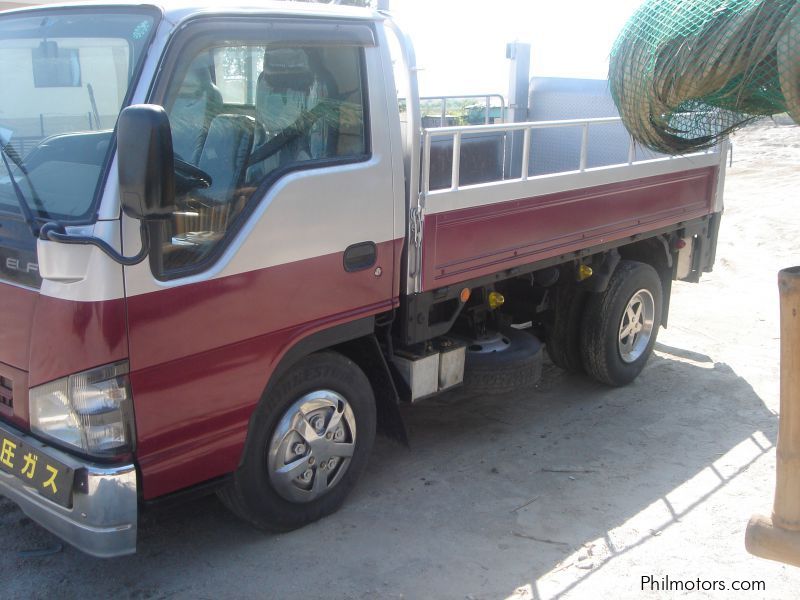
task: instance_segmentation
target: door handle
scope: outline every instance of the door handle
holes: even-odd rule
[[[377,248],[375,243],[371,241],[367,241],[350,245],[345,249],[343,257],[343,267],[346,272],[355,272],[371,268],[375,263],[377,259]]]

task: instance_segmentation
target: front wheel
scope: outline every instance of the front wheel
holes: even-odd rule
[[[582,321],[581,340],[581,350],[583,366],[587,374],[600,382],[614,386],[626,385],[635,379],[643,369],[652,352],[661,323],[662,311],[662,290],[661,281],[656,271],[650,265],[634,261],[621,261],[611,278],[605,292],[592,295],[587,302]]]
[[[338,354],[327,352],[306,357],[290,370],[261,402],[254,415],[242,462],[231,483],[219,493],[222,501],[238,515],[259,528],[280,532],[294,529],[337,511],[365,468],[374,441],[376,424],[375,400],[367,378],[355,363]]]

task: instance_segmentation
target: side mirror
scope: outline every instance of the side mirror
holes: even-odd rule
[[[117,127],[118,171],[120,197],[123,211],[130,217],[141,220],[165,218],[175,212],[175,187],[174,158],[171,131],[168,117],[162,106],[142,104],[128,107],[121,112]]]

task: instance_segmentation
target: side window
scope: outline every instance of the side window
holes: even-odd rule
[[[328,165],[337,161],[350,162],[364,160],[368,153],[362,49],[350,46],[261,45],[228,43],[204,48],[184,58],[178,64],[164,104],[170,118],[175,156],[177,210],[164,225],[160,235],[157,274],[166,278],[180,276],[204,266],[204,260],[221,247],[246,216],[250,203],[258,200],[254,193],[259,187],[294,169]]]

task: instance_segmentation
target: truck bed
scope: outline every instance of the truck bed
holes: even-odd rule
[[[617,117],[489,125],[433,128],[423,130],[421,214],[421,252],[410,260],[409,274],[416,275],[416,292],[432,290],[507,269],[671,227],[722,210],[719,181],[724,172],[725,147],[681,157],[657,156],[634,146]],[[501,159],[493,148],[498,147],[497,137],[505,139]],[[553,156],[560,157],[554,167]]]

